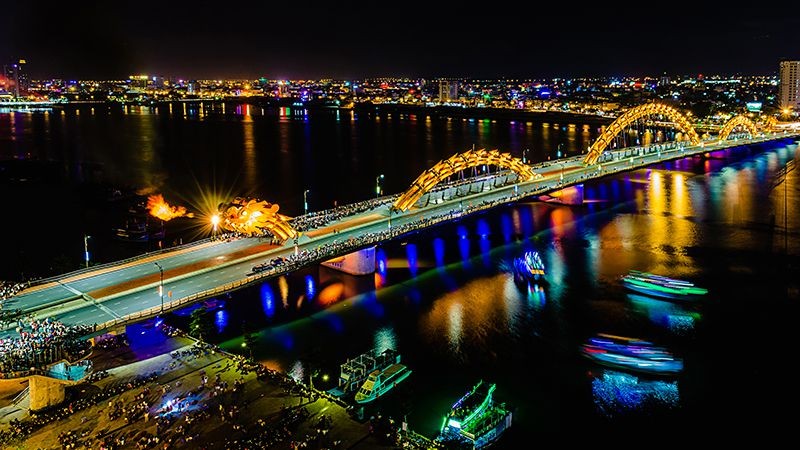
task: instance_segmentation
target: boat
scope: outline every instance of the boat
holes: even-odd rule
[[[374,349],[368,351],[352,359],[349,359],[344,363],[340,365],[340,374],[338,385],[329,391],[330,394],[340,398],[348,396],[358,391],[372,372],[386,368],[390,365],[400,363],[401,359],[400,354],[393,349],[388,348],[379,353]]]
[[[451,411],[445,416],[438,436],[436,440],[442,443],[456,443],[470,446],[474,449],[487,447],[499,439],[503,432],[511,426],[512,420],[512,414],[504,405],[495,403],[492,396],[497,386],[480,380],[473,388],[465,394],[451,407]]]
[[[538,282],[540,283],[545,281],[545,268],[541,258],[537,251],[528,251],[523,255],[515,259],[513,263],[513,269],[515,281],[519,284],[526,285],[530,282]]]
[[[628,274],[621,277],[621,282],[627,289],[650,296],[672,299],[687,300],[693,300],[708,293],[707,289],[695,286],[693,283],[687,281],[675,279],[640,271],[632,270]]]
[[[409,376],[412,371],[402,364],[394,363],[382,370],[376,370],[370,373],[367,379],[355,395],[355,401],[358,403],[368,403],[378,398],[386,393]]]
[[[606,366],[619,369],[626,369],[649,374],[676,374],[683,370],[683,361],[665,349],[657,346],[650,342],[634,338],[623,337],[605,334],[600,334],[590,339],[588,343],[583,345],[582,351],[583,355],[592,360]]]

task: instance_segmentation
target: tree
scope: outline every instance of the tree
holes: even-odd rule
[[[190,326],[190,335],[196,337],[202,341],[207,339],[214,333],[214,325],[212,316],[203,306],[194,310],[191,314],[190,319],[191,319]]]

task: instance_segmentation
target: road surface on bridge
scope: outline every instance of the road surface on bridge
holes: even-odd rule
[[[659,162],[726,148],[780,139],[794,138],[798,135],[780,134],[720,143],[710,141],[697,146],[675,147],[632,157],[628,148],[610,153],[611,157],[597,165],[585,166],[581,156],[532,165],[542,177],[531,181],[497,187],[487,186],[487,180],[509,177],[508,173],[500,173],[471,183],[479,192],[454,198],[456,187],[431,193],[427,204],[404,212],[390,214],[386,205],[344,218],[302,234],[295,244],[292,239],[280,246],[271,245],[264,239],[250,238],[214,242],[121,264],[119,268],[109,267],[76,275],[68,274],[46,285],[26,290],[8,301],[7,308],[18,308],[37,317],[53,317],[69,325],[96,324],[103,327],[135,318],[145,310],[160,312],[162,300],[158,293],[159,269],[153,262],[158,262],[164,270],[164,303],[167,308],[174,307],[184,299],[233,283],[251,281],[253,266],[280,256],[285,257],[306,250],[311,251],[327,244],[341,245],[340,255],[355,251],[359,246],[349,244],[351,238],[382,232],[449,213],[457,214],[467,208],[477,211],[479,205],[515,201],[525,197],[544,195],[565,187],[615,173],[637,169]],[[287,267],[287,271],[296,270],[295,266]]]

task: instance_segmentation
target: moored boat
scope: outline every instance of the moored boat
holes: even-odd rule
[[[378,398],[386,393],[408,377],[412,372],[406,365],[395,363],[383,369],[371,372],[367,379],[355,395],[355,401],[358,403],[368,403]]]
[[[481,380],[453,405],[450,412],[444,418],[437,441],[442,442],[457,442],[469,445],[476,449],[483,448],[490,445],[500,438],[501,434],[511,426],[512,420],[512,414],[504,405],[495,403],[492,397],[497,385],[485,383]]]

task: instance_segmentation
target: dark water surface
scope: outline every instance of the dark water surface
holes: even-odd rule
[[[583,430],[647,431],[659,436],[695,430],[717,433],[715,422],[731,430],[787,429],[793,418],[780,409],[800,399],[794,370],[799,316],[800,186],[796,170],[783,177],[781,171],[798,157],[797,146],[784,143],[733,149],[601,180],[585,186],[587,202],[581,206],[564,206],[531,201],[500,208],[379,246],[375,276],[353,277],[317,266],[233,293],[213,316],[223,347],[242,352],[242,324],[258,333],[253,356],[306,382],[313,376],[316,387],[332,387],[342,361],[370,349],[396,348],[414,374],[366,412],[406,418],[413,429],[432,437],[451,404],[480,378],[499,384],[495,397],[514,407],[514,425],[501,444],[507,448],[527,448],[541,432],[558,431],[577,437]],[[595,135],[592,127],[545,124],[393,117],[353,117],[343,111],[304,115],[281,112],[180,114],[146,111],[85,114],[78,116],[0,115],[1,138],[0,155],[10,157],[29,148],[41,158],[58,160],[55,173],[74,181],[76,160],[100,162],[93,181],[149,186],[179,198],[189,198],[196,179],[202,187],[214,179],[228,190],[252,190],[298,211],[304,185],[310,186],[320,203],[368,198],[374,191],[374,173],[386,173],[386,192],[399,191],[420,171],[451,152],[473,144],[510,150],[517,155],[529,147],[542,159],[561,142],[572,153]],[[602,369],[580,356],[580,345],[597,332],[648,339],[684,358],[685,368],[677,377],[658,378]],[[626,293],[617,278],[632,268],[690,280],[710,290],[697,304],[676,304]],[[530,248],[540,251],[547,268],[549,285],[519,290],[508,271],[512,259]],[[76,220],[85,223],[85,196],[59,193],[76,200]],[[50,214],[50,208],[34,208],[24,214]],[[32,238],[32,230],[22,229],[20,243]]]

